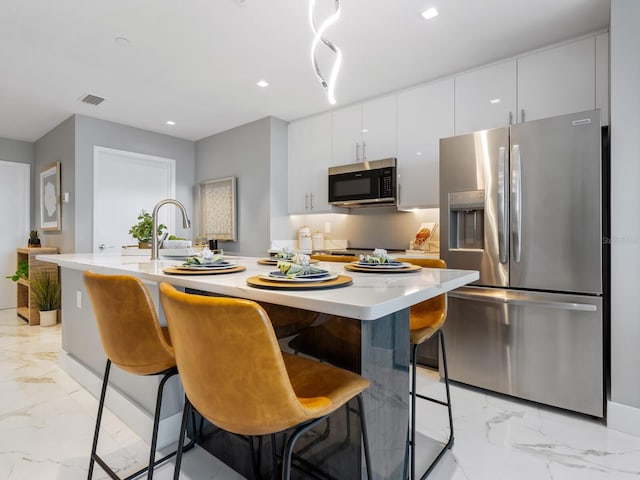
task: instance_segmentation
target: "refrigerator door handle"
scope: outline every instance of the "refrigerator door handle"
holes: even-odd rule
[[[538,301],[534,300],[519,299],[503,297],[490,296],[465,292],[452,291],[447,294],[449,298],[456,298],[460,299],[478,301],[490,303],[523,306],[534,306],[564,310],[592,312],[597,311],[597,306],[593,304],[587,304],[571,302]]]
[[[513,160],[511,176],[511,207],[513,214],[512,228],[513,260],[519,264],[521,257],[521,241],[522,237],[521,232],[522,223],[521,218],[522,197],[521,190],[521,154],[519,144],[513,144]]]
[[[506,264],[508,260],[507,249],[507,240],[508,230],[506,213],[507,211],[508,187],[508,183],[506,175],[508,171],[506,149],[505,147],[499,147],[498,174],[497,198],[498,216],[498,236],[499,260],[501,264]]]

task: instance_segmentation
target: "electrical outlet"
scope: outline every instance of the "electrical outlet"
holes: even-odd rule
[[[82,293],[79,289],[76,293],[76,305],[78,309],[81,309],[82,307]]]

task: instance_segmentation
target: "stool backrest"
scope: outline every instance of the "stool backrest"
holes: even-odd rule
[[[444,322],[446,318],[447,306],[447,298],[446,293],[438,296],[412,306],[410,310],[411,320],[411,330],[426,327],[439,328]],[[413,258],[399,257],[395,260],[411,263],[426,268],[435,268],[442,269],[446,268],[446,263],[444,260],[435,258]]]
[[[84,282],[92,304],[100,338],[106,356],[116,365],[127,372],[140,375],[155,374],[175,366],[175,361],[171,347],[166,340],[159,323],[155,307],[148,291],[143,282],[136,277],[127,275],[105,275],[88,271],[84,272]]]
[[[341,262],[346,263],[360,260],[358,256],[341,255],[319,254],[314,254],[309,257],[313,259],[326,262]]]
[[[249,435],[260,435],[280,431],[295,425],[308,418],[306,411],[293,390],[274,331],[268,316],[261,306],[252,301],[233,298],[212,297],[182,293],[165,282],[160,287],[160,298],[167,320],[181,380],[189,401],[204,417],[221,428],[234,433]],[[319,396],[318,401],[329,401]]]

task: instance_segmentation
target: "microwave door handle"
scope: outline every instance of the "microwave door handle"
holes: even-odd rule
[[[506,264],[508,259],[507,254],[507,205],[508,192],[507,169],[506,147],[499,147],[498,174],[497,200],[498,214],[498,236],[499,260],[501,264]]]
[[[512,225],[512,234],[514,261],[519,263],[521,259],[522,221],[521,215],[522,205],[522,197],[521,190],[522,186],[521,179],[522,175],[521,166],[521,157],[520,146],[516,144],[513,147],[513,160],[511,176],[511,206],[513,214]]]

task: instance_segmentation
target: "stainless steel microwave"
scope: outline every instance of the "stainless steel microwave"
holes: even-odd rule
[[[346,165],[330,167],[328,171],[329,200],[330,204],[349,208],[362,206],[387,205],[397,205],[396,158],[389,158],[384,160],[368,161]]]

